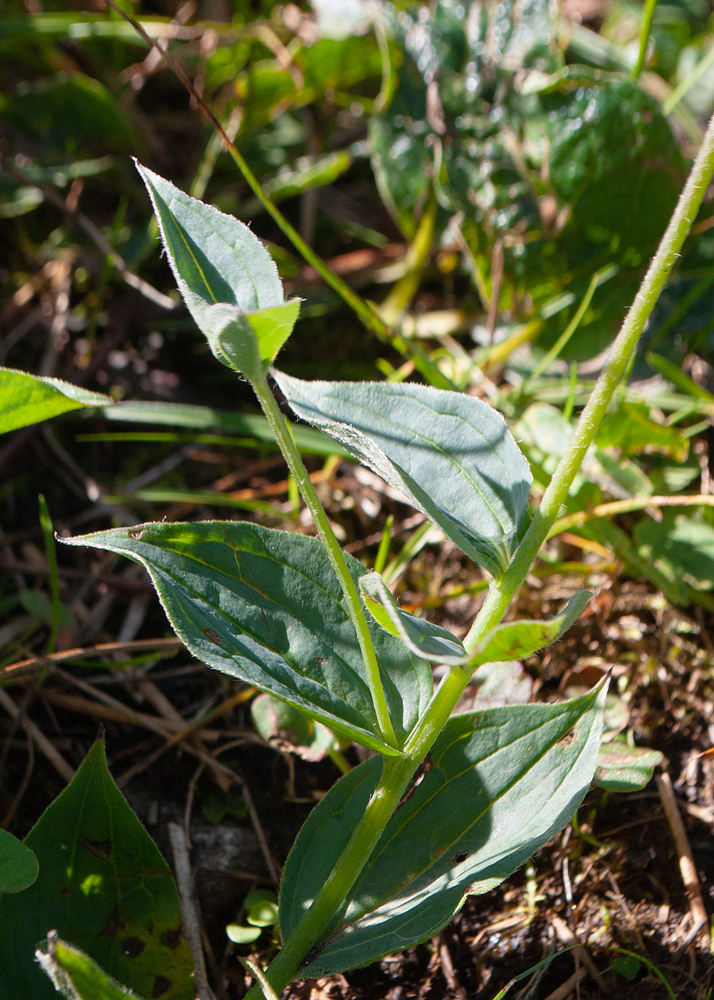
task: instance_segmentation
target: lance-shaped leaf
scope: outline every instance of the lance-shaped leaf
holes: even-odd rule
[[[165,179],[137,163],[137,167],[152,200],[166,252],[180,291],[193,318],[206,337],[217,360],[253,379],[262,376],[293,330],[299,310],[299,300],[285,301],[277,268],[266,248],[245,224],[186,194]]]
[[[502,574],[514,541],[525,522],[531,476],[528,464],[499,413],[478,398],[410,383],[305,382],[273,370],[273,374],[296,414],[338,440],[349,452],[400,491],[468,555],[498,577]]]
[[[37,950],[35,956],[41,968],[49,977],[56,989],[68,1000],[142,1000],[137,994],[120,984],[110,976],[94,961],[85,953],[72,945],[58,939],[55,931],[48,934],[47,951]]]
[[[114,783],[107,768],[102,742],[97,740],[66,790],[47,808],[24,842],[36,853],[40,866],[38,878],[29,890],[0,898],[0,997],[9,1000],[57,1000],[53,987],[33,960],[36,947],[53,929],[90,955],[111,976],[143,996],[175,1000],[190,1000],[193,996],[193,957],[181,930],[181,914],[177,890],[166,862]]]
[[[19,892],[32,885],[38,874],[38,859],[32,850],[4,829],[0,829],[0,893],[12,893]]]
[[[489,634],[485,640],[485,644],[472,661],[476,666],[484,663],[524,659],[560,638],[582,614],[591,596],[590,591],[579,591],[570,600],[560,614],[548,620],[525,620],[510,622],[500,625]]]
[[[110,406],[113,401],[110,397],[55,378],[32,376],[25,372],[0,367],[0,434],[55,417],[66,412],[86,407]]]
[[[96,533],[67,541],[123,554],[147,567],[174,630],[190,650],[204,662],[280,698],[344,736],[382,752],[395,753],[381,741],[357,637],[344,604],[342,592],[323,545],[317,539],[263,528],[247,522],[203,522],[186,524],[148,524]],[[400,643],[372,623],[371,628],[391,717],[397,732],[409,732],[431,695],[432,684],[429,666],[409,653]],[[353,557],[345,557],[355,582],[365,569]]]
[[[568,822],[584,796],[597,766],[606,686],[602,685],[578,699],[559,704],[508,706],[452,717],[433,747],[424,774],[391,819],[355,887],[339,926],[332,929],[321,951],[301,972],[309,978],[354,968],[433,936],[451,919],[466,894],[484,892],[501,882]],[[284,870],[280,907],[282,934],[289,937],[350,837],[379,778],[380,767],[371,759],[342,779],[314,809],[299,834]]]
[[[374,619],[385,631],[398,638],[416,655],[428,660],[446,664],[461,664],[468,660],[469,656],[460,640],[446,629],[419,618],[401,609],[382,579],[379,573],[373,572],[360,577],[360,588],[364,604]]]
[[[646,748],[631,747],[624,743],[615,742],[602,744],[594,784],[611,791],[626,792],[636,791],[645,787],[652,778],[655,767],[663,763],[665,759],[661,752]]]

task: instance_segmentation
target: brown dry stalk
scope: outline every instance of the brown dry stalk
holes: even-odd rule
[[[9,665],[0,669],[0,683],[9,679],[19,682],[28,675],[43,667],[50,667],[64,661],[93,656],[110,655],[116,653],[129,653],[153,650],[171,650],[183,646],[182,640],[175,638],[164,638],[148,640],[135,640],[124,642],[103,643],[92,646],[75,648],[47,655],[29,658]]]
[[[27,735],[50,762],[63,779],[68,783],[72,780],[75,772],[50,741],[29,718],[21,716],[21,724]],[[14,719],[21,715],[20,709],[7,692],[0,688],[0,704]]]
[[[700,926],[697,936],[699,943],[709,953],[711,946],[711,939],[707,915],[702,896],[700,884],[691,848],[674,792],[669,774],[665,772],[655,777],[659,794],[675,843],[679,859],[679,867],[688,897],[693,926]]]

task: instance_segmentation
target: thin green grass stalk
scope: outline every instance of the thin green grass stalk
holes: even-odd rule
[[[50,633],[47,646],[47,653],[51,654],[55,652],[59,623],[61,602],[60,597],[58,565],[53,525],[48,506],[43,494],[38,494],[39,508],[39,518],[43,534],[48,565],[52,608]]]
[[[573,412],[577,388],[577,363],[573,361],[570,367],[570,378],[569,393],[563,409],[563,416],[569,424]]]
[[[638,58],[633,71],[633,75],[636,79],[641,73],[645,63],[651,28],[651,24],[657,0],[646,0],[642,27],[640,36]]]
[[[265,415],[268,420],[291,473],[311,514],[320,537],[325,547],[344,594],[348,612],[356,631],[367,672],[373,703],[382,737],[391,747],[397,748],[397,742],[386,701],[377,659],[358,589],[347,568],[346,560],[294,442],[286,421],[265,378],[251,383]]]
[[[714,121],[713,117],[676,208],[622,328],[614,342],[608,360],[585,407],[565,455],[561,459],[532,522],[502,578],[493,584],[465,642],[467,650],[475,652],[492,629],[500,623],[511,601],[519,589],[550,530],[639,340],[642,330],[669,275],[714,172]],[[267,976],[273,990],[278,993],[298,975],[301,963],[341,910],[410,781],[446,723],[471,677],[470,668],[454,667],[446,674],[427,710],[404,745],[402,758],[383,758],[383,773],[363,816],[323,887],[269,968]],[[257,984],[249,992],[246,1000],[258,1000],[262,991]]]
[[[714,44],[713,44],[694,69],[672,92],[662,105],[662,110],[665,115],[671,114],[690,90],[708,70],[714,62]]]
[[[387,518],[385,524],[374,564],[374,570],[381,574],[385,567],[388,558],[391,539],[391,533],[394,523],[394,516],[390,514]]]
[[[559,356],[577,330],[588,309],[597,288],[616,274],[618,269],[615,265],[608,265],[595,273],[592,277],[587,290],[573,318],[550,350],[536,365],[522,386],[521,395],[525,393],[528,383],[538,378]]]

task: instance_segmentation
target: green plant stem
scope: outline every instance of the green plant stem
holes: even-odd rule
[[[487,632],[497,624],[522,583],[559,513],[575,476],[605,415],[612,396],[627,366],[662,289],[676,261],[714,171],[714,118],[712,118],[677,205],[626,318],[613,344],[606,364],[580,417],[567,451],[559,463],[526,534],[517,549],[502,579],[493,586],[464,644],[469,652],[475,651]]]
[[[347,567],[346,560],[294,442],[286,421],[268,384],[266,378],[251,383],[264,413],[269,423],[290,471],[311,514],[339,581],[344,594],[348,612],[356,631],[368,675],[371,693],[380,730],[385,741],[394,748],[398,746],[386,701],[378,663],[358,589]]]
[[[493,585],[464,643],[469,651],[475,651],[488,633],[499,623],[526,576],[557,515],[645,325],[691,226],[714,170],[714,121],[713,117],[673,215],[589,401],[583,411],[566,454],[561,459],[527,533],[517,549],[504,576]],[[382,776],[357,827],[320,892],[268,970],[268,981],[278,994],[297,975],[307,953],[333,925],[415,771],[438,737],[471,677],[471,670],[455,666],[447,673],[425,713],[404,746],[404,758],[385,758]],[[246,1000],[258,1000],[262,992],[257,984],[250,989]],[[282,419],[271,393],[272,404]]]

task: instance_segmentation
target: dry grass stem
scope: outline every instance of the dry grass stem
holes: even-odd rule
[[[679,865],[688,898],[693,925],[700,927],[697,938],[701,947],[709,951],[711,947],[711,938],[699,880],[691,848],[674,792],[669,774],[665,772],[656,776],[659,794],[675,843],[679,859]]]

